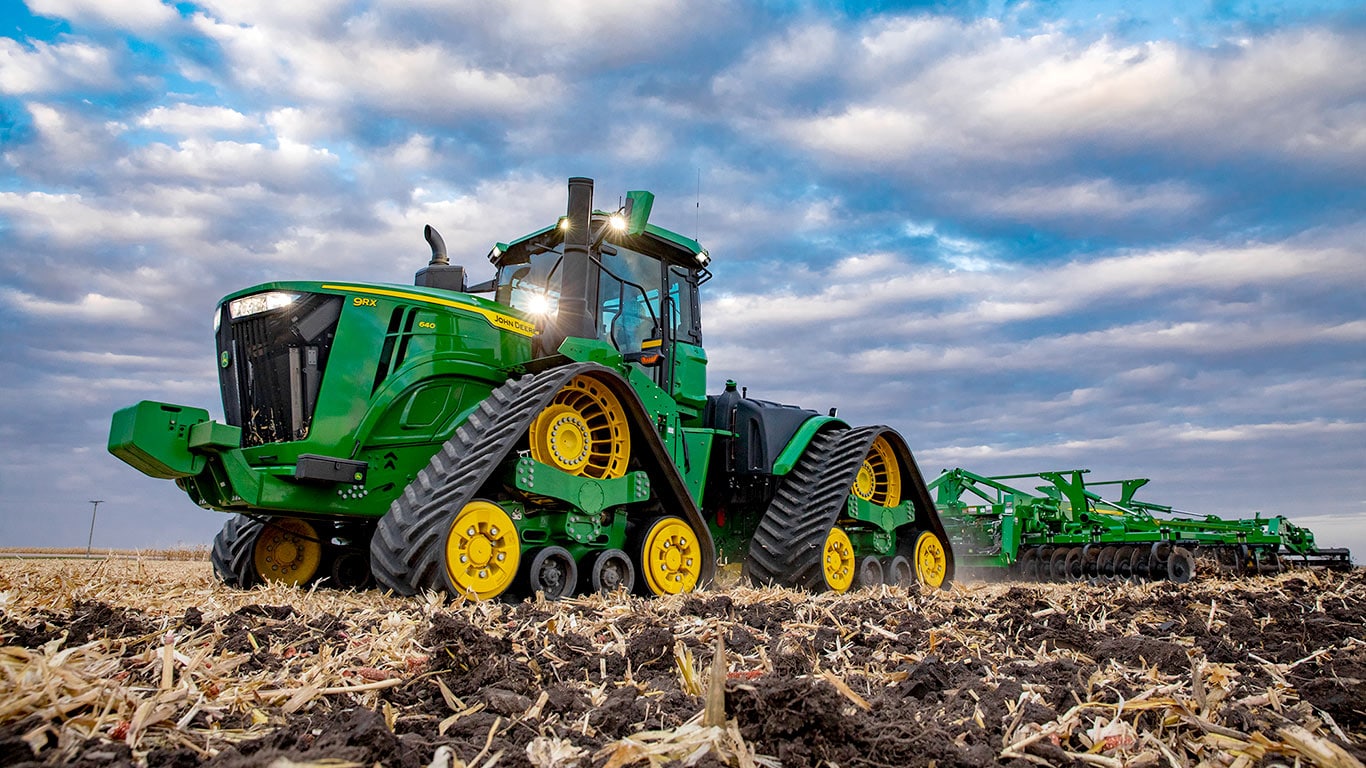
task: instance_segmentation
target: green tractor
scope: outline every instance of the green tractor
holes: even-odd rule
[[[904,439],[889,427],[853,427],[835,416],[747,397],[732,381],[717,395],[707,395],[698,287],[709,278],[709,254],[695,241],[647,223],[654,195],[631,191],[615,213],[593,210],[591,179],[570,178],[567,214],[552,225],[491,250],[495,278],[468,286],[463,268],[449,263],[441,236],[427,227],[431,258],[412,286],[345,282],[274,282],[227,295],[214,315],[225,424],[211,420],[205,409],[144,401],[113,415],[109,451],[149,476],[173,480],[203,508],[234,513],[214,540],[213,569],[225,583],[245,588],[265,580],[302,584],[321,579],[340,587],[378,586],[407,596],[427,589],[478,599],[542,593],[548,598],[621,588],[654,595],[690,591],[713,580],[720,562],[740,563],[751,582],[836,591],[873,583],[945,585],[953,575],[953,555],[929,491]]]

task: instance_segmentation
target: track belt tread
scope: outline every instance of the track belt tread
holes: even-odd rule
[[[379,522],[371,542],[371,568],[379,586],[405,596],[424,590],[445,590],[443,549],[449,514],[471,501],[505,458],[512,451],[534,417],[583,366],[566,366],[506,382],[492,391],[440,449],[391,506],[389,511]]]
[[[871,426],[850,429],[842,428],[827,430],[813,437],[806,450],[780,484],[773,500],[761,519],[751,540],[746,567],[752,582],[815,589],[823,589],[822,559],[825,540],[845,506],[852,484],[874,440],[885,427]]]

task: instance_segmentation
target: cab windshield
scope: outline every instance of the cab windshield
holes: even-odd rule
[[[562,254],[552,251],[531,255],[527,261],[505,264],[498,269],[497,279],[496,302],[518,309],[538,318],[554,314],[557,310],[560,292],[560,282],[559,265]]]
[[[659,260],[619,246],[615,254],[603,253],[598,288],[599,310],[597,315],[599,338],[609,340],[620,352],[640,351],[645,340],[658,337],[661,312],[660,298],[661,264]]]
[[[597,336],[624,353],[640,351],[645,340],[667,336],[700,343],[694,314],[695,292],[687,270],[676,266],[667,268],[660,258],[620,246],[612,246],[599,252],[596,306]],[[528,256],[524,260],[502,264],[497,273],[496,301],[539,318],[553,317],[558,309],[561,285],[561,252],[548,250]]]

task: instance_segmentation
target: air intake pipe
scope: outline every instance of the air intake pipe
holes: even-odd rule
[[[462,266],[450,264],[448,258],[444,241],[438,231],[430,225],[424,227],[424,237],[431,248],[431,259],[428,265],[415,274],[414,284],[423,287],[429,287],[452,291],[462,292],[466,290],[465,274]]]

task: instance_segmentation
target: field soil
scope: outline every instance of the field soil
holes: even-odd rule
[[[606,596],[559,602],[477,603],[274,586],[239,592],[219,585],[202,562],[0,560],[0,765],[427,766],[845,766],[1362,766],[1366,747],[1366,573],[1297,572],[1242,580],[1204,578],[1188,584],[959,584],[944,592],[879,588],[839,596],[734,587],[663,599]]]

